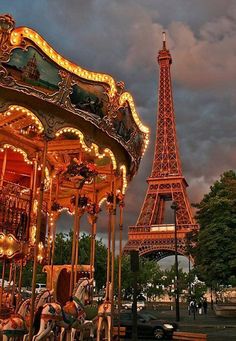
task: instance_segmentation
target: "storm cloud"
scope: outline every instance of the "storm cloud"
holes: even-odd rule
[[[134,98],[140,115],[144,123],[151,127],[151,142],[140,166],[140,170],[128,188],[126,202],[125,224],[126,237],[129,225],[135,224],[147,188],[146,179],[150,174],[154,148],[157,105],[158,71],[157,57],[161,44],[163,29],[167,34],[167,44],[173,59],[172,69],[173,90],[178,139],[184,175],[190,186],[188,191],[191,203],[199,201],[215,179],[226,170],[235,168],[236,160],[235,110],[236,103],[236,3],[232,0],[177,0],[47,0],[36,1],[28,0],[0,0],[0,13],[10,13],[15,17],[17,26],[28,26],[39,32],[57,51],[67,58],[88,69],[111,74],[117,80],[123,80]],[[103,231],[104,223],[99,230]]]

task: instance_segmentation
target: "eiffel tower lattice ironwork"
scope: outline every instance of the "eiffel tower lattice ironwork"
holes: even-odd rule
[[[167,201],[176,202],[178,209],[176,213],[177,245],[177,252],[182,255],[186,254],[186,239],[188,233],[198,229],[198,226],[194,220],[186,190],[188,185],[182,173],[181,164],[177,142],[172,90],[170,67],[172,60],[170,52],[166,47],[165,34],[163,34],[163,46],[158,55],[158,63],[160,68],[159,85],[158,112],[158,118],[156,139],[155,150],[151,175],[147,180],[148,187],[145,199],[139,216],[136,225],[129,227],[128,241],[123,251],[126,253],[132,250],[139,250],[139,255],[152,255],[159,260],[169,255],[174,254],[175,248],[174,224],[164,224],[164,214]]]

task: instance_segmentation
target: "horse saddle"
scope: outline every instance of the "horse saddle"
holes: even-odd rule
[[[62,308],[62,313],[63,321],[67,324],[71,325],[77,320],[78,316],[78,312],[76,307],[74,303],[75,302],[69,302],[63,307]]]

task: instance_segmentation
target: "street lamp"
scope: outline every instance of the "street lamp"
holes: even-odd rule
[[[180,317],[179,298],[179,279],[178,262],[177,243],[177,231],[176,216],[176,212],[179,208],[176,202],[174,201],[173,200],[171,207],[174,211],[174,226],[175,236],[174,240],[175,242],[175,268],[176,286],[176,293],[175,297],[176,309],[176,320],[177,322],[180,321]]]

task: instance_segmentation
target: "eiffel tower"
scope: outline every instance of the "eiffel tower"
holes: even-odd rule
[[[160,68],[158,106],[158,118],[155,149],[151,175],[147,180],[148,188],[139,217],[135,226],[129,227],[128,240],[123,252],[127,253],[132,250],[138,250],[140,256],[144,255],[158,260],[174,254],[175,248],[175,224],[165,224],[164,221],[166,204],[168,201],[177,203],[176,218],[177,240],[177,252],[181,255],[186,255],[186,239],[188,233],[199,228],[194,219],[186,190],[188,185],[182,173],[181,163],[178,149],[176,131],[170,68],[172,62],[172,58],[170,53],[166,46],[165,32],[163,35],[163,45],[158,55],[158,63]]]

